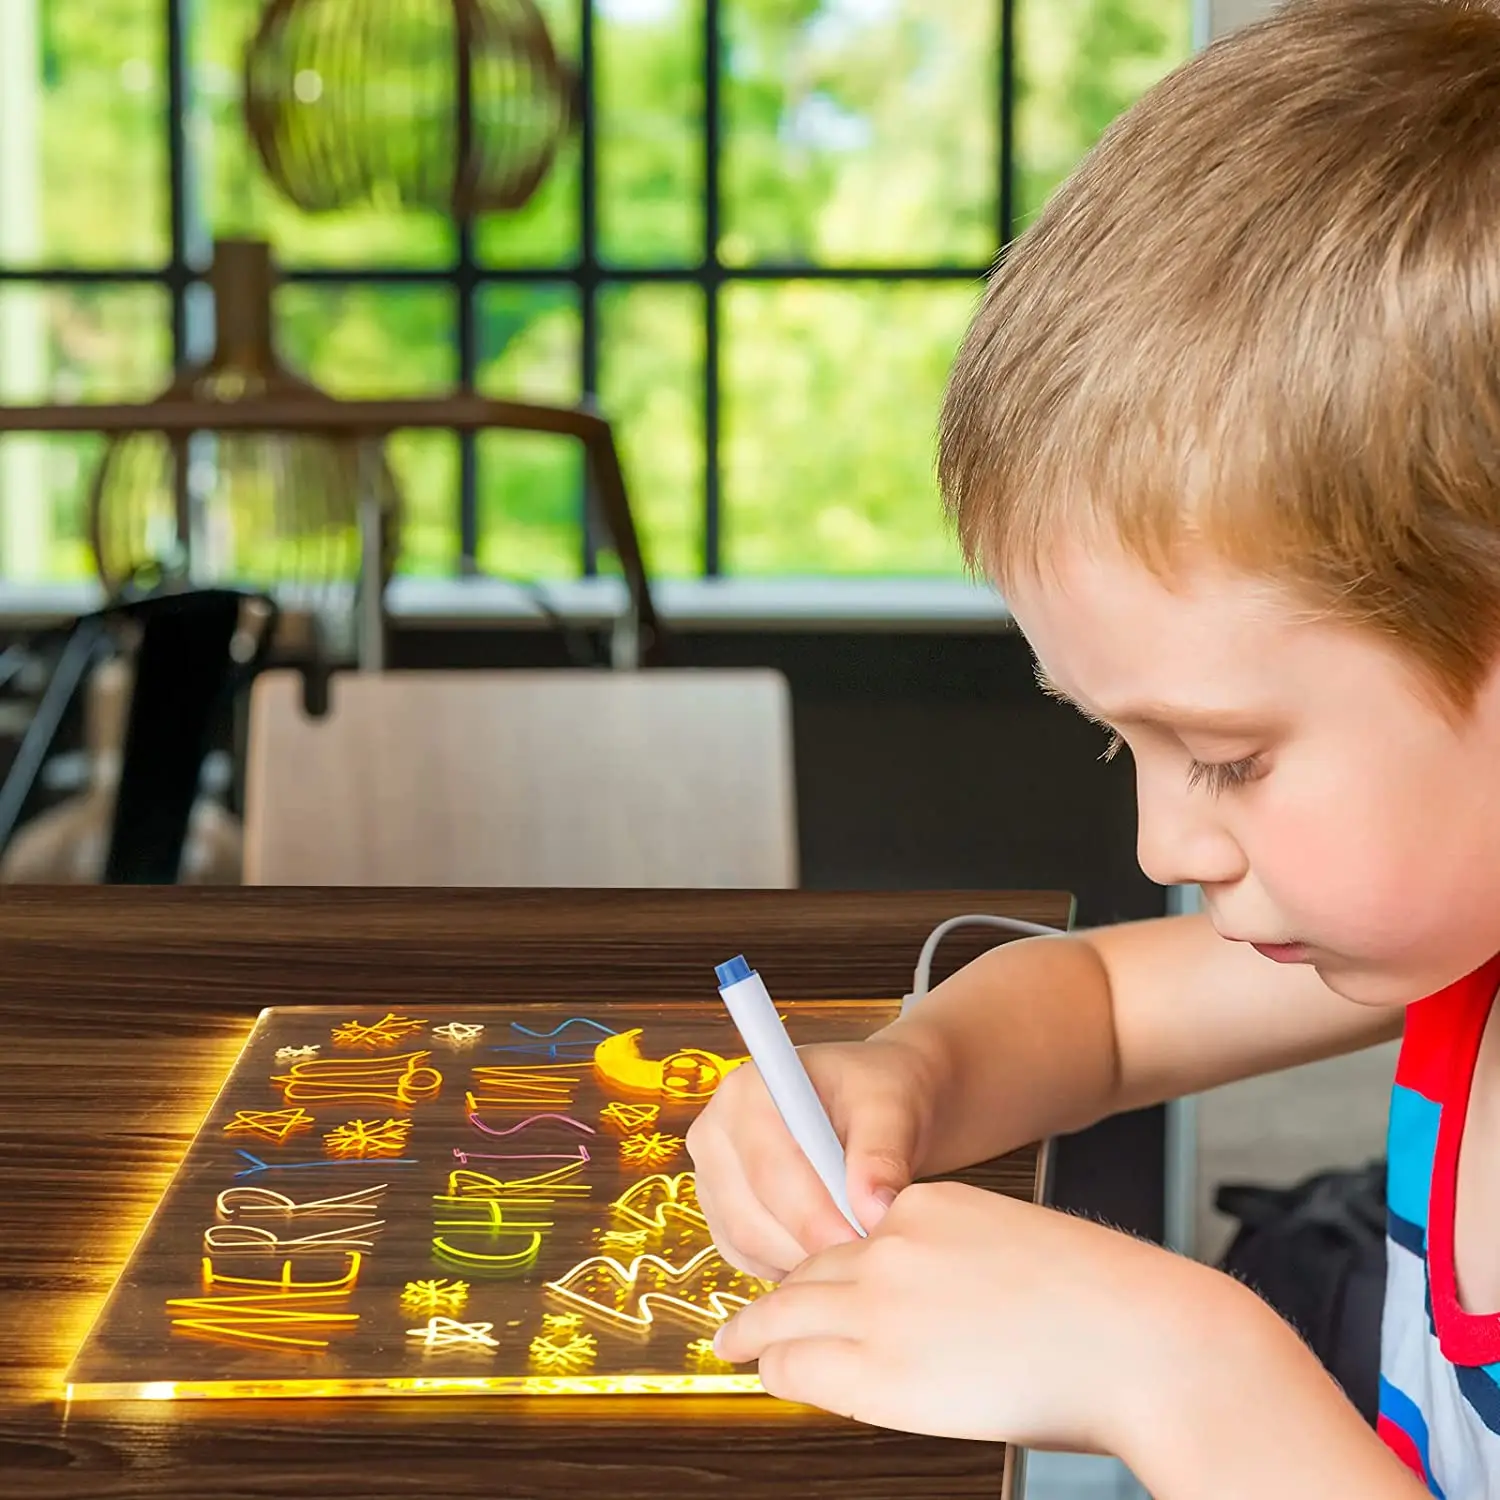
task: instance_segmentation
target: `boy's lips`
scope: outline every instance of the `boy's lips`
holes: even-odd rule
[[[1274,962],[1291,963],[1306,962],[1308,955],[1308,947],[1301,943],[1262,943],[1247,939],[1231,939],[1245,942],[1258,953]]]

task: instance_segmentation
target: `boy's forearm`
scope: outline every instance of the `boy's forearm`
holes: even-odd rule
[[[1181,1296],[1175,1302],[1180,1314],[1155,1354],[1159,1368],[1126,1373],[1142,1396],[1115,1448],[1155,1500],[1324,1500],[1333,1494],[1359,1500],[1423,1500],[1428,1490],[1384,1445],[1289,1326],[1248,1289],[1206,1268],[1192,1269],[1204,1278],[1201,1297]]]
[[[1017,940],[987,953],[932,990],[912,1011],[879,1034],[914,1046],[928,1060],[938,1081],[932,1134],[918,1168],[923,1176],[950,1171],[1013,1149],[1029,1141],[1082,1128],[1113,1111],[1119,1076],[1108,975],[1091,945],[1073,936]]]

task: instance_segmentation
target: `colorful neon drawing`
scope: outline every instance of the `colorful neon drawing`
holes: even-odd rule
[[[612,1230],[605,1230],[598,1233],[601,1250],[606,1253],[621,1253],[627,1255],[633,1255],[644,1250],[649,1238],[647,1231],[642,1229],[628,1231]]]
[[[495,1349],[499,1347],[498,1341],[491,1336],[494,1325],[490,1322],[461,1323],[445,1316],[433,1315],[425,1326],[407,1330],[408,1337],[420,1338],[428,1350],[464,1348]]]
[[[204,1233],[204,1250],[223,1253],[283,1251],[367,1251],[373,1248],[374,1235],[385,1224],[383,1219],[357,1225],[331,1229],[295,1238],[282,1238],[270,1229],[250,1224],[225,1224],[210,1226]]]
[[[688,1343],[685,1350],[686,1363],[698,1373],[714,1373],[727,1371],[734,1368],[730,1362],[722,1359],[714,1352],[712,1338],[698,1338]]]
[[[315,1044],[297,1047],[287,1045],[276,1050],[274,1056],[278,1062],[296,1061],[314,1057],[320,1052],[320,1046]]]
[[[666,1165],[679,1155],[685,1143],[685,1138],[653,1132],[649,1134],[637,1134],[624,1137],[619,1143],[620,1160],[628,1166],[656,1170]]]
[[[469,1286],[465,1281],[442,1278],[419,1280],[406,1283],[401,1298],[401,1307],[411,1314],[434,1313],[450,1314],[461,1310],[468,1296]]]
[[[455,1021],[433,1028],[432,1035],[448,1041],[455,1045],[466,1045],[472,1043],[485,1031],[484,1024],[467,1023]]]
[[[581,1329],[582,1317],[576,1314],[548,1314],[543,1316],[541,1332],[531,1340],[529,1351],[532,1361],[540,1370],[558,1374],[577,1374],[589,1369],[597,1354],[597,1338]]]
[[[563,1109],[571,1106],[584,1065],[521,1064],[498,1066],[487,1065],[475,1067],[471,1075],[472,1087],[467,1096],[468,1114],[473,1115],[484,1109]]]
[[[224,1128],[224,1133],[230,1135],[256,1135],[281,1144],[291,1135],[311,1129],[315,1118],[304,1109],[299,1107],[271,1111],[238,1110],[233,1118]]]
[[[506,1137],[524,1130],[541,1122],[551,1121],[566,1125],[583,1133],[592,1135],[597,1133],[593,1127],[568,1115],[557,1113],[543,1113],[532,1115],[505,1129],[496,1129],[487,1125],[471,1112],[468,1121],[478,1131],[492,1137]]]
[[[387,1183],[336,1196],[299,1202],[274,1190],[260,1187],[225,1188],[218,1196],[215,1209],[220,1217],[231,1219],[236,1215],[279,1214],[289,1217],[304,1215],[371,1213],[378,1210],[380,1195],[386,1191]]]
[[[376,1103],[409,1106],[438,1094],[443,1075],[424,1062],[432,1054],[422,1051],[390,1058],[341,1058],[317,1059],[295,1063],[286,1074],[273,1077],[271,1083],[281,1086],[285,1103],[318,1104]]]
[[[282,1348],[327,1349],[328,1338],[313,1335],[318,1329],[346,1329],[359,1321],[359,1314],[340,1310],[357,1280],[362,1257],[353,1251],[346,1274],[334,1280],[299,1282],[293,1277],[291,1261],[286,1262],[276,1280],[227,1276],[216,1271],[210,1258],[203,1259],[203,1279],[206,1292],[217,1286],[254,1289],[223,1295],[168,1299],[166,1307],[181,1314],[171,1319],[173,1329],[221,1339]]]
[[[544,1231],[553,1227],[553,1221],[530,1218],[506,1219],[506,1209],[532,1213],[541,1205],[534,1200],[437,1198],[438,1204],[467,1211],[477,1217],[436,1219],[433,1228],[440,1230],[460,1230],[471,1235],[482,1235],[489,1241],[518,1238],[525,1241],[521,1249],[499,1253],[474,1251],[453,1245],[445,1233],[433,1238],[433,1252],[472,1267],[507,1272],[525,1268],[533,1262],[542,1242]]]
[[[601,1120],[622,1134],[629,1134],[654,1126],[660,1114],[660,1106],[655,1104],[633,1103],[622,1101],[612,1101],[599,1112]]]
[[[378,1050],[396,1045],[400,1041],[418,1031],[427,1024],[425,1020],[401,1016],[389,1012],[375,1023],[362,1023],[353,1019],[331,1030],[332,1041],[337,1045]]]
[[[718,1273],[728,1268],[712,1245],[698,1251],[680,1267],[654,1254],[641,1254],[626,1264],[607,1256],[594,1256],[579,1263],[558,1280],[544,1283],[547,1292],[588,1314],[622,1330],[635,1333],[648,1333],[659,1312],[716,1328],[752,1299],[717,1289]]]
[[[386,1167],[404,1165],[418,1165],[418,1159],[360,1158],[268,1163],[245,1149],[237,1149],[236,1154],[252,1165],[233,1174],[236,1179],[255,1176],[263,1173],[288,1170],[321,1169],[362,1166]]]
[[[697,1202],[695,1173],[688,1171],[671,1176],[659,1174],[644,1178],[634,1184],[611,1205],[613,1211],[647,1231],[662,1231],[667,1228],[669,1219],[707,1229],[707,1220]]]
[[[446,1198],[505,1198],[550,1201],[555,1198],[584,1196],[592,1192],[592,1184],[571,1181],[582,1171],[584,1162],[576,1162],[566,1166],[520,1178],[500,1179],[488,1174],[466,1169],[458,1169],[450,1173]]]
[[[348,1121],[324,1135],[325,1147],[329,1155],[344,1158],[396,1157],[408,1146],[412,1124],[411,1120],[388,1118],[383,1121],[356,1119]]]
[[[617,1034],[613,1029],[591,1019],[582,1017],[571,1017],[561,1022],[549,1031],[543,1032],[528,1027],[517,1021],[510,1022],[511,1029],[522,1035],[540,1039],[554,1039],[571,1026],[580,1026],[590,1028],[610,1037]]]
[[[453,1148],[453,1155],[462,1164],[466,1165],[472,1160],[504,1161],[574,1161],[585,1163],[591,1159],[586,1146],[579,1144],[572,1152],[533,1154],[492,1154],[467,1152],[461,1148]]]
[[[695,1102],[710,1099],[723,1077],[749,1059],[745,1057],[727,1059],[709,1051],[692,1048],[681,1049],[660,1061],[642,1058],[637,1041],[643,1029],[636,1028],[607,1038],[594,1048],[594,1068],[604,1084],[622,1092]]]

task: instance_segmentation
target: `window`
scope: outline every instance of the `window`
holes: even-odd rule
[[[275,313],[283,355],[337,395],[432,395],[466,380],[485,393],[569,402],[594,392],[615,423],[643,542],[654,575],[952,575],[959,566],[931,482],[932,428],[945,372],[999,244],[1026,222],[1107,122],[1190,49],[1190,0],[546,0],[555,44],[582,69],[586,118],[537,196],[521,213],[460,226],[428,216],[371,210],[308,218],[277,197],[265,181],[240,119],[239,63],[262,0],[5,0],[0,6],[0,402],[131,400],[155,394],[179,358],[204,352],[206,289],[199,283],[214,235],[254,234],[271,240],[284,277]],[[403,573],[431,577],[474,571],[552,580],[592,572],[596,558],[580,523],[581,460],[564,439],[493,433],[470,445],[446,433],[407,434],[392,439],[409,513]],[[60,581],[90,576],[82,512],[98,441],[14,436],[0,440],[0,580]]]

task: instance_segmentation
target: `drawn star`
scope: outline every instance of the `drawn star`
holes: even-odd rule
[[[620,1159],[627,1165],[655,1170],[667,1164],[679,1154],[685,1143],[684,1138],[653,1132],[649,1134],[637,1134],[624,1137],[619,1144]]]
[[[278,1049],[275,1053],[275,1059],[281,1062],[296,1061],[314,1057],[320,1052],[320,1045],[313,1044],[299,1047],[285,1046]]]
[[[620,1231],[616,1230],[607,1230],[600,1233],[599,1237],[602,1250],[606,1252],[616,1251],[634,1254],[644,1250],[648,1239],[647,1231],[643,1230]]]
[[[731,1370],[734,1366],[729,1362],[724,1360],[715,1353],[712,1340],[708,1338],[698,1338],[689,1343],[686,1347],[687,1362],[696,1369],[698,1373],[708,1373]]]
[[[314,1123],[313,1116],[300,1107],[269,1111],[239,1110],[224,1128],[224,1133],[234,1135],[255,1135],[281,1144],[292,1134],[308,1130]]]
[[[469,1287],[465,1281],[442,1278],[407,1282],[403,1290],[401,1302],[404,1309],[413,1313],[452,1313],[460,1310],[467,1298]]]
[[[456,1022],[433,1028],[432,1035],[449,1041],[456,1045],[471,1043],[484,1032],[485,1027],[481,1024]]]
[[[464,1348],[499,1348],[499,1342],[490,1336],[494,1326],[492,1322],[462,1323],[446,1316],[433,1315],[425,1326],[406,1330],[409,1337],[421,1339],[427,1349]]]
[[[656,1124],[660,1111],[659,1106],[654,1104],[642,1104],[614,1101],[604,1107],[600,1113],[600,1119],[626,1135]]]

